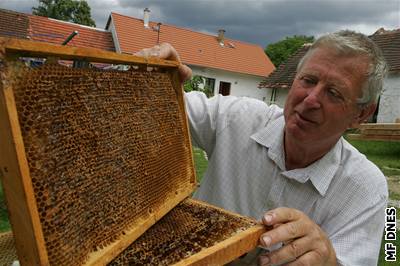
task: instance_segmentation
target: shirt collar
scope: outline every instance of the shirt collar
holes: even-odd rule
[[[251,136],[251,138],[260,144],[268,149],[268,155],[277,165],[282,171],[286,171],[285,165],[283,139],[284,126],[285,124],[283,114],[277,118],[271,121],[263,128]]]
[[[268,155],[270,159],[274,161],[281,170],[283,175],[290,179],[293,179],[301,183],[305,183],[309,180],[320,194],[320,195],[325,196],[327,190],[340,165],[340,160],[343,142],[342,138],[338,141],[332,149],[320,159],[308,166],[304,168],[286,171],[284,149],[283,145],[284,127],[285,124],[283,115],[271,121],[263,128],[251,136],[251,138],[261,145],[265,146],[268,150]]]

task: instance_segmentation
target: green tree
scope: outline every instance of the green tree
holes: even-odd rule
[[[198,75],[194,75],[191,79],[186,81],[184,84],[184,90],[185,92],[196,91],[200,91],[205,93],[207,97],[211,97],[213,95],[213,91],[209,87],[205,85],[205,81],[203,77]]]
[[[95,27],[96,25],[94,21],[91,17],[91,10],[89,4],[84,0],[39,0],[39,7],[32,7],[33,13],[35,15],[43,16],[61,20],[75,23],[83,25],[91,26]]]
[[[270,44],[266,47],[265,52],[268,56],[274,65],[277,67],[289,57],[293,54],[306,43],[311,43],[315,40],[313,36],[295,35],[291,37],[287,37],[283,40]]]

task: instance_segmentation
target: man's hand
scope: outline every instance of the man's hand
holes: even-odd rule
[[[292,266],[297,265],[336,265],[336,254],[330,241],[324,231],[306,215],[298,210],[284,207],[272,210],[266,213],[263,218],[263,223],[268,226],[273,226],[273,229],[263,234],[260,239],[262,246],[268,247],[281,242],[285,245],[280,248],[265,255],[260,256],[260,265],[278,265],[283,264]]]
[[[173,46],[168,43],[162,43],[159,45],[154,46],[151,48],[146,48],[134,54],[134,55],[143,57],[147,58],[148,57],[157,57],[161,59],[172,60],[180,62],[180,58],[177,52]],[[179,69],[180,78],[182,83],[191,78],[192,74],[192,73],[191,69],[187,66],[183,64],[180,64]]]

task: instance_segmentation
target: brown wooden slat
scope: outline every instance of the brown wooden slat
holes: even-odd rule
[[[360,132],[361,134],[366,135],[400,135],[400,129],[371,129],[367,128],[369,129],[361,129]]]
[[[391,129],[400,130],[400,123],[375,123],[377,124],[370,123],[366,123],[368,124],[360,124],[359,129]]]
[[[10,216],[10,221],[15,231],[21,233],[15,235],[16,244],[19,257],[22,265],[48,265],[48,259],[35,199],[34,197],[27,159],[26,158],[24,145],[21,134],[13,92],[13,88],[6,82],[0,82],[0,142],[1,152],[0,157],[1,177],[3,188],[5,194]],[[13,73],[7,73],[10,75],[1,78],[12,78]]]
[[[0,37],[0,46],[1,48],[0,53],[15,54],[25,57],[46,57],[51,56],[66,60],[71,60],[75,59],[84,60],[90,62],[97,62],[115,64],[130,64],[143,65],[167,67],[175,67],[180,66],[178,62],[167,60],[163,60],[156,58],[145,58],[131,55],[121,54],[105,51],[100,49],[90,48],[64,46],[56,45],[40,42],[10,38],[6,38]]]
[[[353,134],[349,134],[346,136],[350,139],[357,140],[365,140],[384,141],[393,141],[395,142],[400,141],[400,136],[398,135],[371,135]]]

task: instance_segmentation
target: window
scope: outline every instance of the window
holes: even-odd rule
[[[231,83],[226,82],[222,82],[221,80],[219,88],[219,94],[222,94],[224,96],[230,95],[230,93]]]
[[[215,79],[213,78],[209,78],[205,77],[205,86],[212,92],[214,92],[215,84]]]

